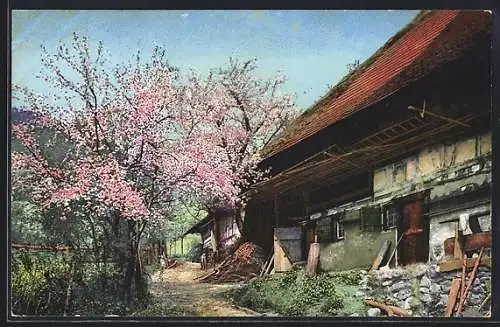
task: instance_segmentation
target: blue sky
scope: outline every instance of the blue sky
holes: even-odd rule
[[[286,91],[296,94],[298,107],[302,110],[310,106],[327,92],[327,85],[335,85],[347,72],[347,65],[357,59],[364,61],[393,35],[413,19],[418,11],[387,10],[383,11],[332,10],[254,11],[207,10],[191,11],[162,11],[46,10],[12,11],[12,82],[44,92],[44,85],[34,77],[40,70],[40,45],[44,44],[49,51],[56,48],[60,41],[69,42],[74,31],[88,36],[91,42],[102,40],[112,62],[117,63],[130,59],[138,50],[149,55],[154,44],[166,46],[170,63],[186,71],[190,68],[203,74],[224,64],[230,56],[246,59],[257,57],[260,75],[267,78],[281,69],[287,77]]]

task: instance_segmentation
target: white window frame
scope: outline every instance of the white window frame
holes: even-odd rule
[[[343,219],[337,219],[336,221],[335,219],[336,240],[343,240],[345,237],[345,230],[344,226]],[[339,225],[340,226],[342,226],[342,234],[341,236],[339,232],[340,230]]]
[[[385,230],[390,230],[398,227],[399,221],[400,220],[402,215],[398,208],[398,207],[393,204],[389,204],[383,207],[382,220],[382,229]],[[393,224],[389,225],[385,222],[389,221],[389,211],[392,211],[390,216],[392,219],[392,223]]]

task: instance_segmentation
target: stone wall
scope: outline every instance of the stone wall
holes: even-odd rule
[[[437,265],[433,264],[415,264],[404,268],[373,271],[370,274],[373,281],[371,286],[366,286],[368,296],[384,301],[389,304],[395,305],[410,310],[411,316],[422,317],[443,317],[446,306],[453,277],[461,277],[461,271],[446,272],[442,273],[437,271]],[[464,311],[478,311],[479,306],[487,296],[491,289],[491,274],[489,269],[484,267],[479,267],[479,271],[472,289],[467,301],[464,307]],[[481,312],[485,314],[488,309],[487,305]]]

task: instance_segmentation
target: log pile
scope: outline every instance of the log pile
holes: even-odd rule
[[[248,280],[258,275],[262,268],[265,259],[264,252],[262,248],[250,242],[246,242],[239,246],[235,252],[224,260],[211,272],[199,278],[202,282],[239,282]]]

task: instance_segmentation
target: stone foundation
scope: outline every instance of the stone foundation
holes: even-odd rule
[[[371,284],[364,285],[367,291],[367,295],[408,310],[412,316],[421,317],[443,317],[446,306],[453,277],[461,277],[461,270],[443,273],[436,271],[437,265],[433,264],[416,264],[407,267],[394,269],[385,269],[371,272],[370,275],[371,282],[364,281]],[[478,273],[470,294],[464,307],[464,311],[472,310],[477,312],[479,306],[487,296],[491,289],[491,274],[489,269],[484,267],[479,267]],[[488,309],[488,305],[481,311],[485,313]]]

